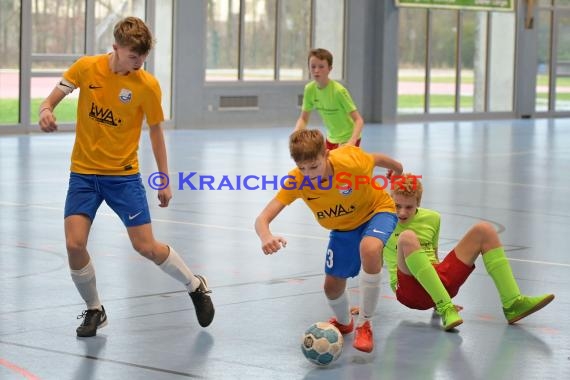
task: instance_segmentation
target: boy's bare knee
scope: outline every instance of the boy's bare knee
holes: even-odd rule
[[[133,248],[142,256],[149,259],[154,261],[154,249],[153,244],[143,243],[135,243],[134,245],[133,243]]]
[[[472,228],[479,234],[485,236],[493,236],[497,234],[497,232],[495,228],[490,223],[486,222],[479,222]]]
[[[325,284],[324,288],[324,292],[326,296],[329,300],[334,300],[338,298],[342,295],[343,291],[340,290],[333,287],[328,286]]]
[[[410,230],[405,230],[400,233],[400,234],[398,238],[398,244],[402,243],[414,242],[418,241],[417,235],[416,235],[414,231]]]
[[[323,285],[323,289],[326,296],[329,300],[334,300],[338,298],[342,295],[345,290],[346,286],[346,281],[340,280],[341,279],[336,279],[331,276],[327,276]]]
[[[66,248],[69,255],[77,255],[82,253],[86,251],[86,243],[78,240],[68,238],[67,240],[66,238]]]
[[[420,248],[421,246],[418,238],[414,231],[408,230],[404,230],[406,231],[401,232],[398,238],[398,247],[402,249],[406,253],[410,253]]]

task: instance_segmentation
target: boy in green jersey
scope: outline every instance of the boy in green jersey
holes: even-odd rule
[[[347,89],[340,83],[329,78],[329,74],[332,69],[333,57],[329,51],[324,49],[313,49],[309,52],[308,61],[309,69],[313,80],[305,86],[301,113],[296,123],[295,131],[305,128],[309,120],[310,112],[316,109],[319,113],[327,130],[326,143],[326,148],[332,150],[343,144],[360,146],[361,136],[364,122]]]
[[[451,300],[474,269],[477,257],[481,256],[486,269],[493,280],[499,293],[505,317],[510,325],[544,307],[554,299],[553,293],[534,297],[522,295],[513,274],[497,232],[489,223],[481,222],[475,224],[440,263],[437,254],[440,225],[440,215],[435,211],[419,207],[421,200],[423,188],[418,176],[407,173],[400,178],[392,193],[398,217],[398,224],[387,242],[383,251],[384,261],[389,269],[391,286],[399,302],[410,308],[422,310],[434,308],[442,318],[443,327],[447,331],[463,323],[457,309]]]

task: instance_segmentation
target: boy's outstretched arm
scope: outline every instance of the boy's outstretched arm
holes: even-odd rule
[[[400,176],[403,172],[403,167],[401,163],[386,155],[381,153],[372,153],[373,159],[374,157],[375,166],[386,168],[390,174],[394,174]]]
[[[300,115],[296,123],[295,127],[294,132],[302,129],[306,128],[307,124],[308,124],[309,120],[310,113],[302,110]]]
[[[56,120],[53,114],[54,109],[67,94],[65,93],[57,87],[55,87],[47,98],[40,104],[39,111],[39,125],[42,131],[47,132],[54,132],[57,128]]]
[[[160,124],[149,126],[149,139],[150,137],[153,152],[157,166],[158,171],[167,175],[169,174],[168,167],[167,156],[163,130]],[[162,186],[158,192],[159,206],[162,207],[167,207],[172,197],[172,192],[170,186],[168,185],[162,189]]]
[[[278,214],[282,211],[285,206],[281,202],[274,198],[266,206],[258,216],[255,221],[255,229],[257,234],[261,241],[264,254],[272,254],[285,247],[287,242],[282,236],[274,236],[269,229],[269,225]]]
[[[350,112],[350,117],[351,117],[354,123],[354,127],[353,132],[351,138],[347,141],[347,145],[356,145],[356,143],[360,137],[363,129],[364,124],[364,120],[360,114],[357,110]]]

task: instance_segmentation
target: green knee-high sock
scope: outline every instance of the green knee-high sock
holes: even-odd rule
[[[405,260],[409,270],[431,297],[437,309],[451,303],[451,299],[447,291],[441,281],[435,269],[425,253],[420,249],[409,255]]]
[[[487,271],[493,280],[500,296],[503,307],[509,307],[512,303],[520,294],[520,290],[512,272],[510,264],[505,255],[503,247],[498,247],[488,251],[482,255],[483,261]]]

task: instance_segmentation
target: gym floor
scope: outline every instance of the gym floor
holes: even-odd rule
[[[255,190],[207,189],[200,190],[199,176],[212,176],[216,188],[225,174],[236,189],[238,176],[284,176],[294,165],[287,152],[290,126],[263,129],[169,130],[166,135],[174,197],[168,209],[159,208],[156,193],[147,182],[156,167],[147,134],[143,134],[140,151],[141,171],[148,195],[156,238],[175,247],[195,273],[207,276],[217,314],[209,328],[199,327],[190,298],[181,286],[133,250],[121,221],[105,204],[100,209],[91,231],[88,249],[96,266],[98,289],[110,323],[93,338],[77,338],[75,331],[84,306],[70,278],[63,229],[63,210],[74,134],[66,133],[0,136],[0,379],[8,379],[328,379],[570,379],[570,258],[567,240],[570,229],[570,119],[539,119],[385,125],[367,124],[363,134],[363,149],[386,153],[403,162],[405,170],[421,175],[425,188],[422,206],[441,211],[440,257],[444,256],[475,221],[485,220],[497,227],[523,294],[555,293],[556,299],[544,309],[510,327],[504,319],[497,292],[480,259],[475,270],[454,300],[463,307],[464,323],[452,332],[444,332],[430,311],[409,310],[396,301],[389,287],[387,271],[383,273],[381,298],[373,322],[376,349],[368,355],[352,348],[352,335],[347,335],[342,356],[329,367],[319,368],[308,362],[300,351],[301,333],[313,322],[327,320],[332,315],[322,291],[324,259],[328,232],[319,226],[301,200],[286,208],[272,224],[272,231],[289,239],[287,248],[272,256],[264,256],[253,228],[254,219],[275,193],[272,185],[252,180],[248,185],[261,187]],[[358,305],[358,279],[349,280],[351,304]],[[196,191],[182,180],[195,171],[190,180]]]

